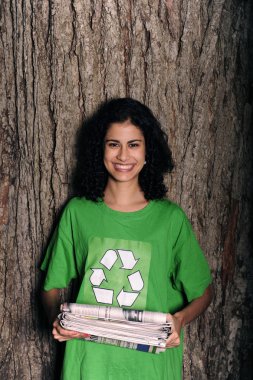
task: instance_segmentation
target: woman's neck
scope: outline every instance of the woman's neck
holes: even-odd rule
[[[109,180],[104,193],[104,202],[111,208],[115,210],[122,211],[136,211],[141,209],[145,207],[148,203],[144,196],[144,194],[138,185],[134,185],[130,183],[122,182],[124,183],[116,183]]]

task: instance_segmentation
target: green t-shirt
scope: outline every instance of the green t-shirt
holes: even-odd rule
[[[78,279],[80,286],[76,301],[78,303],[118,306],[126,308],[175,313],[183,308],[187,303],[200,296],[211,282],[210,270],[192,230],[190,223],[181,208],[168,200],[151,201],[144,209],[133,212],[123,212],[112,210],[102,201],[97,203],[80,198],[73,198],[64,209],[60,222],[49,245],[42,269],[47,271],[44,290],[67,287],[72,279]],[[62,380],[141,380],[145,379],[164,380],[180,380],[182,376],[182,360],[183,344],[176,348],[171,348],[160,354],[145,353],[129,349],[75,339],[67,342],[64,361]]]

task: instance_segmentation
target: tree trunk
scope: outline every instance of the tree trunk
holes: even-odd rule
[[[252,173],[250,163],[252,152],[250,77],[249,63],[252,58],[251,0],[171,0],[163,1],[99,0],[3,1],[1,5],[1,97],[0,208],[1,253],[0,274],[1,343],[0,349],[1,377],[10,380],[53,379],[57,365],[56,348],[41,310],[39,295],[41,280],[39,267],[47,243],[59,211],[71,192],[70,177],[74,162],[74,150],[75,134],[82,121],[102,100],[115,96],[130,96],[146,103],[160,119],[168,133],[176,165],[175,171],[167,180],[170,188],[168,196],[182,205],[191,220],[212,269],[215,292],[214,301],[206,313],[186,329],[184,371],[184,378],[196,380],[215,379],[251,379],[253,374],[252,363],[252,316],[252,258],[249,236],[250,232],[252,191]]]

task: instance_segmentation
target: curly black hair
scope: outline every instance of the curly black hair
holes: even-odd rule
[[[103,163],[104,145],[105,134],[112,123],[122,123],[128,120],[142,131],[145,139],[146,155],[146,164],[141,171],[139,175],[139,183],[144,195],[147,200],[157,199],[161,199],[165,197],[167,189],[164,183],[164,175],[173,169],[172,154],[167,142],[168,138],[165,132],[162,130],[159,122],[148,107],[138,101],[131,98],[115,98],[101,104],[94,114],[85,121],[79,131],[77,137],[76,152],[77,162],[73,177],[74,195],[80,196],[93,201],[100,201],[103,197],[108,178],[108,173]]]

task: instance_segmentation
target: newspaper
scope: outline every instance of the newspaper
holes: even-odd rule
[[[64,303],[61,307],[62,312],[59,316],[61,326],[66,329],[91,334],[86,340],[93,342],[110,344],[146,352],[159,353],[164,351],[166,346],[166,341],[171,333],[172,326],[171,322],[167,322],[165,313],[125,309],[114,307],[100,306],[68,303]]]

